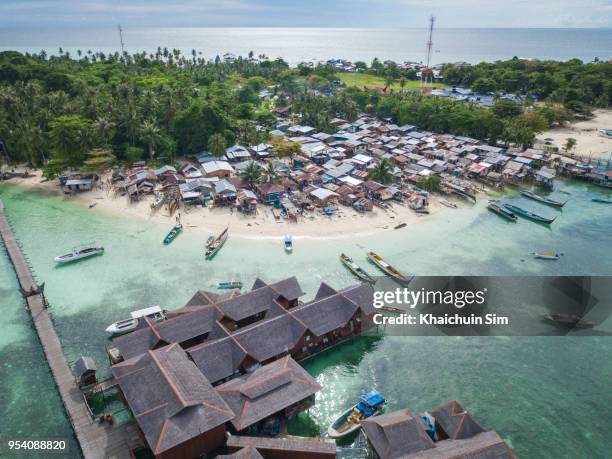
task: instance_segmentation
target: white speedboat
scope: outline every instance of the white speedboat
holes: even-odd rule
[[[104,254],[104,248],[100,246],[92,246],[94,247],[77,248],[73,248],[71,252],[66,254],[55,257],[54,261],[58,263],[66,263],[86,258],[100,254]]]
[[[292,253],[293,249],[293,245],[292,236],[290,235],[285,235],[284,242],[285,251],[288,253]]]
[[[134,331],[138,326],[140,318],[146,317],[153,322],[157,322],[165,320],[165,315],[159,306],[154,306],[131,312],[131,318],[116,322],[107,327],[105,331],[114,336],[125,334]]]

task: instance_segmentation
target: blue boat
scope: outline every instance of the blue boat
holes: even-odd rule
[[[607,204],[612,204],[612,200],[609,200],[601,198],[592,198],[592,202]]]
[[[535,213],[514,205],[510,204],[504,204],[505,208],[518,215],[539,223],[549,224],[553,222],[556,218],[549,218],[541,216]]]
[[[356,431],[361,427],[361,421],[368,418],[381,414],[383,412],[386,401],[382,395],[374,390],[362,394],[361,399],[358,403],[341,414],[328,428],[328,435],[332,438],[340,438]]]

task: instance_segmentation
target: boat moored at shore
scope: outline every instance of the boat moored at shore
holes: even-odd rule
[[[521,191],[521,195],[530,199],[538,201],[551,206],[560,208],[564,206],[567,201],[563,202],[554,200],[526,190]]]
[[[163,241],[164,244],[167,245],[171,243],[180,233],[181,232],[183,227],[181,223],[177,223],[177,224],[172,227],[172,228],[165,237]]]
[[[224,231],[217,237],[211,242],[207,245],[205,254],[206,258],[210,260],[215,256],[225,243],[228,237],[229,233],[229,227],[226,227]]]
[[[507,209],[502,205],[499,204],[499,201],[492,201],[486,206],[489,210],[510,221],[517,222],[518,218],[513,212]]]
[[[518,215],[536,222],[546,224],[551,224],[557,217],[549,218],[545,217],[525,209],[512,204],[504,204],[505,208]]]
[[[379,255],[371,251],[367,253],[367,258],[380,269],[386,274],[401,283],[405,284],[409,284],[413,277],[405,275],[397,269],[388,263]]]
[[[352,259],[343,253],[340,256],[340,260],[344,265],[346,267],[356,276],[363,281],[373,284],[377,281],[371,276]]]

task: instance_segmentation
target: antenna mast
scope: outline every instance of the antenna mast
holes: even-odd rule
[[[118,28],[120,39],[121,48],[122,52],[122,56],[125,53],[123,37],[122,28],[120,24],[118,24]]]
[[[427,93],[432,90],[431,86],[433,82],[433,71],[430,66],[431,62],[431,54],[433,42],[432,40],[433,36],[433,32],[435,19],[433,15],[430,18],[429,32],[428,39],[426,46],[426,66],[421,69],[421,93]]]

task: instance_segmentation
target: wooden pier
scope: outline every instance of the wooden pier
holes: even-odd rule
[[[68,417],[74,431],[83,455],[87,459],[125,459],[132,458],[131,450],[141,445],[135,421],[119,426],[115,425],[101,424],[92,418],[85,401],[63,353],[62,347],[41,293],[34,293],[38,288],[5,214],[3,204],[0,199],[0,233],[22,289],[26,294],[27,304],[47,361],[52,373]]]

